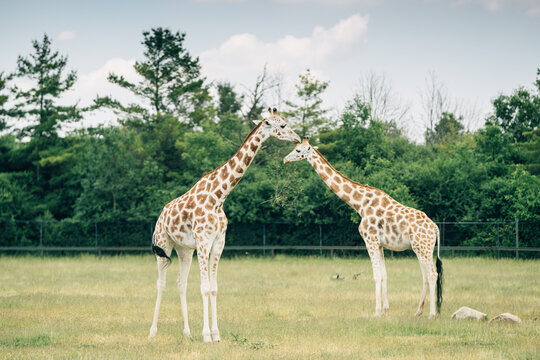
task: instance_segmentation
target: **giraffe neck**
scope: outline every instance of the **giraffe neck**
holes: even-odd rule
[[[373,196],[373,191],[377,189],[355,182],[341,174],[340,172],[333,168],[323,155],[315,149],[312,148],[311,154],[308,158],[308,161],[327,186],[338,196],[350,206],[354,208],[362,217],[366,206],[365,200]]]
[[[237,152],[225,163],[217,169],[206,175],[207,181],[211,183],[210,191],[216,199],[216,206],[222,205],[226,198],[241,179],[252,162],[264,142],[268,137],[263,134],[260,130],[261,124],[258,124],[247,137]]]

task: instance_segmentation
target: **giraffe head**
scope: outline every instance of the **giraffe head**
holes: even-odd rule
[[[258,125],[262,122],[260,127],[262,134],[268,137],[274,137],[278,139],[283,140],[299,143],[300,142],[300,138],[285,121],[284,117],[280,116],[276,108],[269,108],[270,116],[262,120],[257,120],[253,122]]]
[[[309,159],[312,154],[317,147],[313,147],[313,146],[309,144],[309,137],[304,137],[303,141],[296,145],[295,149],[284,158],[284,163]]]

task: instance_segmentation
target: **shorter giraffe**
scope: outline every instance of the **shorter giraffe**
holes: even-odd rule
[[[376,299],[375,316],[381,315],[381,291],[382,293],[382,314],[385,314],[389,307],[387,295],[387,277],[384,259],[383,248],[398,251],[402,251],[412,247],[419,260],[423,278],[423,289],[416,317],[422,314],[428,287],[430,291],[430,317],[435,316],[435,296],[438,313],[442,302],[442,263],[439,256],[439,247],[437,254],[437,271],[433,264],[432,256],[435,244],[439,242],[439,230],[436,224],[423,212],[406,206],[399,203],[381,190],[352,181],[337,171],[332,166],[317,149],[309,144],[308,138],[304,138],[303,142],[297,145],[293,151],[284,158],[284,163],[303,160],[307,160],[321,178],[335,194],[356,210],[362,218],[359,228],[359,232],[363,238],[371,260],[376,288]]]

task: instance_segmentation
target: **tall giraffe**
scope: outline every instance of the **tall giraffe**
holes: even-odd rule
[[[223,202],[242,177],[264,142],[270,137],[293,142],[300,142],[300,138],[289,126],[275,109],[269,109],[270,116],[261,121],[254,121],[257,125],[247,137],[236,154],[218,168],[206,174],[187,192],[166,205],[157,221],[153,236],[153,249],[156,255],[158,268],[157,297],[153,321],[148,338],[156,336],[159,310],[163,291],[166,283],[166,274],[173,247],[178,255],[180,266],[177,282],[180,295],[184,326],[183,332],[187,337],[191,336],[188,320],[186,297],[187,281],[194,251],[196,248],[200,272],[201,284],[200,288],[203,302],[203,328],[202,333],[204,342],[220,341],[217,319],[217,303],[216,305],[218,263],[225,244],[225,236],[227,225],[227,219],[223,210]],[[210,301],[212,316],[212,326],[211,333],[208,321],[208,297]]]
[[[436,241],[439,244],[439,230],[437,226],[424,212],[402,205],[381,190],[355,182],[339,173],[323,156],[317,149],[309,144],[308,138],[304,138],[303,142],[298,144],[293,151],[284,158],[284,163],[306,159],[329,188],[350,206],[354,208],[362,218],[359,228],[359,232],[363,238],[371,260],[376,290],[375,294],[376,299],[375,316],[381,315],[381,291],[382,293],[382,314],[385,314],[389,307],[387,295],[387,277],[384,259],[383,248],[401,252],[411,247],[418,258],[423,277],[423,288],[419,305],[416,316],[422,315],[428,284],[430,292],[430,317],[435,316],[435,297],[438,312],[442,302],[442,263],[439,256],[439,247],[437,253],[437,271],[433,264],[432,255]]]

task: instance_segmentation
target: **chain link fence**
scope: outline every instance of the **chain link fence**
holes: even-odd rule
[[[94,252],[99,255],[104,252],[149,251],[155,221],[104,221],[100,222],[35,220],[0,221],[0,252],[18,252],[37,251],[42,254],[52,251],[64,253],[79,252]],[[365,249],[363,240],[359,234],[357,224],[302,224],[278,223],[256,224],[231,223],[228,228],[225,251],[233,254],[248,253],[273,254],[277,251],[300,255],[317,253],[321,255],[358,255],[359,250]],[[532,222],[522,222],[516,219],[509,221],[462,222],[437,221],[440,231],[443,256],[447,256],[449,251],[453,257],[456,252],[466,252],[471,255],[487,255],[495,257],[536,258],[540,257],[540,223]],[[411,250],[400,253],[390,252],[391,256],[410,256]]]

